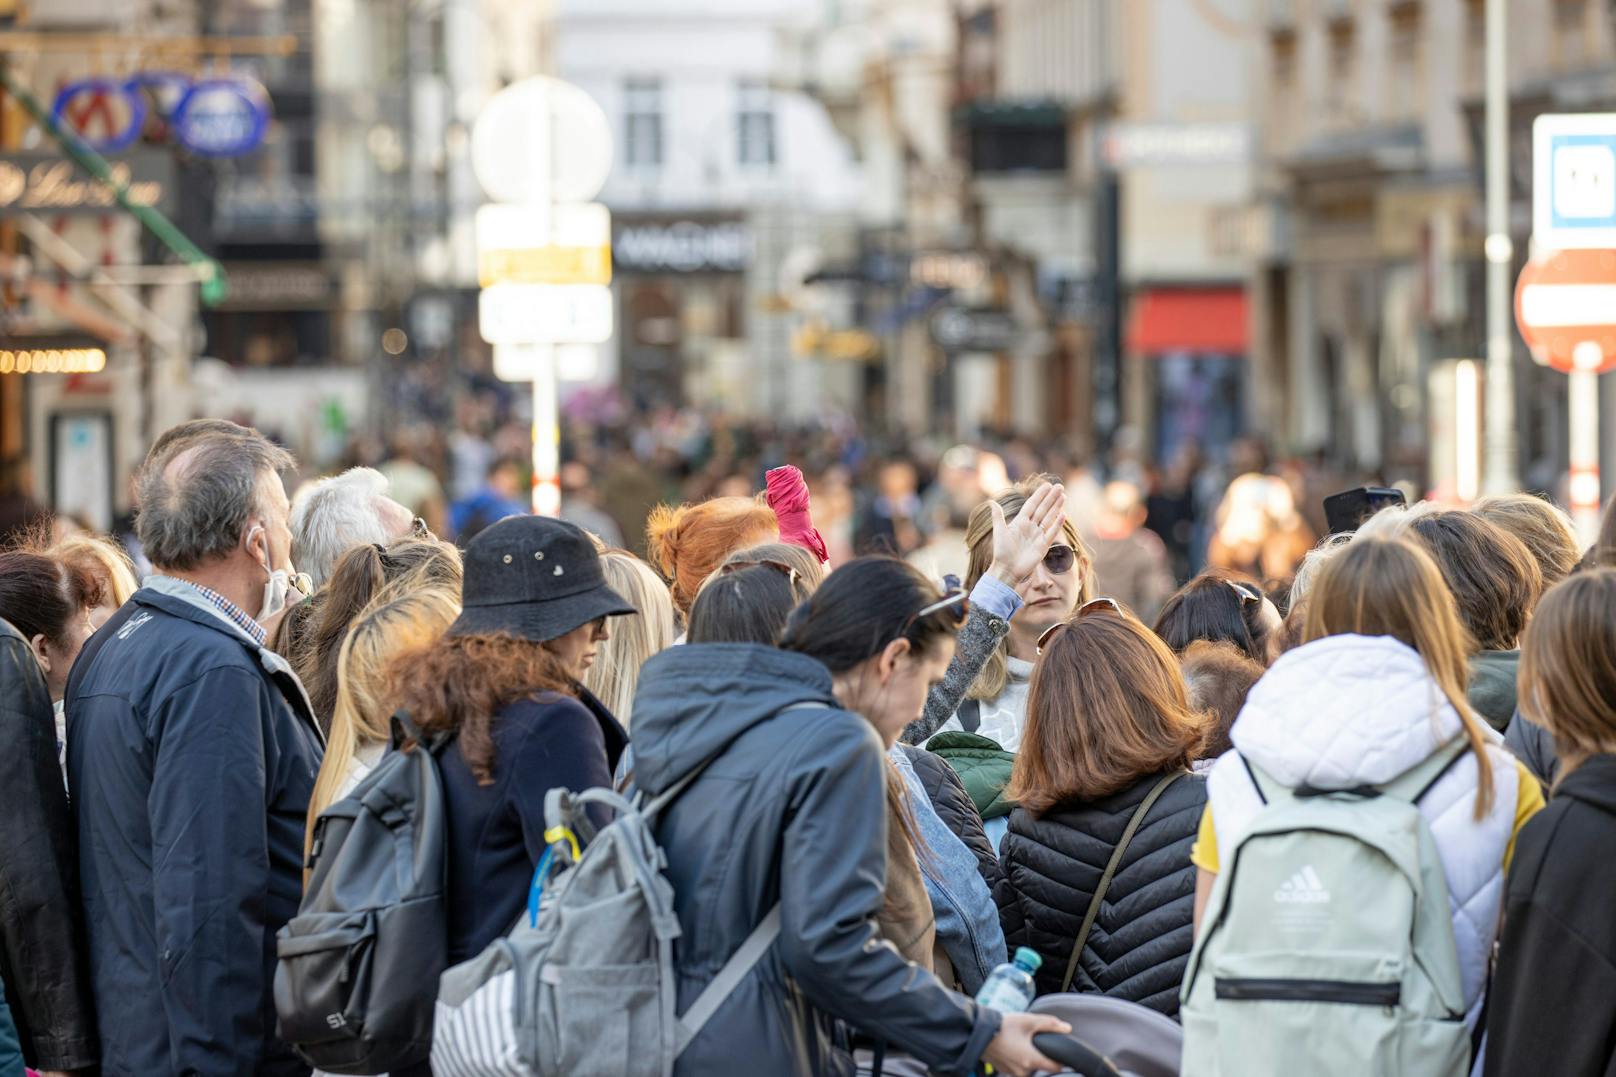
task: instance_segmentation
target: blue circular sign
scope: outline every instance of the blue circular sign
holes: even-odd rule
[[[258,146],[266,133],[270,118],[269,96],[257,84],[238,78],[214,78],[194,82],[175,108],[171,123],[177,142],[199,155],[211,157],[230,157],[247,153]]]
[[[57,123],[75,132],[83,143],[100,153],[116,153],[128,147],[138,138],[144,128],[147,110],[144,98],[131,90],[131,84],[124,81],[105,78],[91,78],[68,83],[59,90],[53,102],[52,117]],[[93,133],[99,127],[100,134]]]

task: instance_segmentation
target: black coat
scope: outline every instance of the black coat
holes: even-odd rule
[[[272,993],[277,931],[296,913],[300,902],[306,813],[324,747],[305,693],[284,660],[259,646],[177,583],[158,578],[136,593],[90,640],[75,665],[68,685],[68,757],[103,1077],[144,1077],[151,1074],[308,1074],[308,1069],[278,1037]]]
[[[1521,829],[1508,881],[1503,935],[1490,1003],[1485,1073],[1490,1077],[1543,1073],[1561,1077],[1592,1077],[1616,1073],[1616,931],[1609,898],[1616,887],[1616,755],[1595,756],[1561,778],[1553,801]]]
[[[1153,805],[1132,839],[1103,901],[1070,990],[1100,993],[1145,1004],[1167,1015],[1177,1014],[1179,990],[1193,942],[1192,924],[1196,871],[1188,858],[1206,801],[1205,779],[1195,774],[1178,778]],[[1062,804],[1039,818],[1020,808],[1013,811],[1000,853],[1006,879],[995,890],[1009,950],[1028,945],[1044,958],[1036,979],[1039,995],[1058,992],[1074,943],[1098,882],[1133,813],[1162,775],[1153,775],[1116,794],[1094,802]]]
[[[770,1077],[845,1077],[855,1071],[838,1020],[920,1058],[940,1075],[967,1075],[999,1028],[1000,1016],[945,988],[933,975],[915,968],[879,937],[875,918],[883,905],[886,876],[887,758],[871,724],[836,705],[829,670],[815,659],[754,644],[695,644],[672,648],[650,659],[642,669],[634,707],[635,783],[652,796],[669,788],[709,758],[713,760],[657,821],[682,932],[675,954],[678,1006],[686,1008],[778,901],[782,919],[780,939],[744,978],[674,1066],[679,1077],[715,1074],[766,1074]],[[822,706],[785,710],[799,701]]]
[[[942,757],[932,752],[909,745],[902,745],[901,749],[913,765],[930,802],[944,824],[963,841],[976,858],[979,870],[991,893],[1000,882],[1004,874],[993,845],[986,833],[982,819],[959,776]]]
[[[22,634],[0,619],[0,758],[0,908],[0,975],[25,1056],[33,1067],[49,1070],[74,1070],[93,1067],[98,1060],[94,1007],[79,902],[78,867],[72,818],[58,763],[53,708],[40,667]]]

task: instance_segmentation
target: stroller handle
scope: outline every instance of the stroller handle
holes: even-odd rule
[[[1082,1077],[1123,1077],[1110,1061],[1074,1036],[1048,1032],[1034,1034],[1032,1038],[1032,1045],[1048,1058],[1060,1063],[1070,1071]]]

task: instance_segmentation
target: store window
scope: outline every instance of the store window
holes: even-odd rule
[[[661,167],[664,159],[664,115],[662,80],[653,78],[630,78],[624,84],[625,133],[624,154],[625,164],[632,169],[653,170]]]

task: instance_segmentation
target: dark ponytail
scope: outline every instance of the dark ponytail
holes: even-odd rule
[[[892,640],[908,638],[917,653],[927,651],[937,640],[955,634],[962,607],[952,606],[916,619],[917,612],[937,602],[942,594],[920,570],[895,558],[873,556],[854,559],[830,574],[815,594],[792,611],[778,647],[817,658],[835,674],[845,672],[879,654]]]
[[[758,643],[772,646],[777,642],[793,609],[795,595],[789,578],[777,568],[770,565],[756,565],[713,577],[700,590],[690,610],[687,638],[689,643]]]

